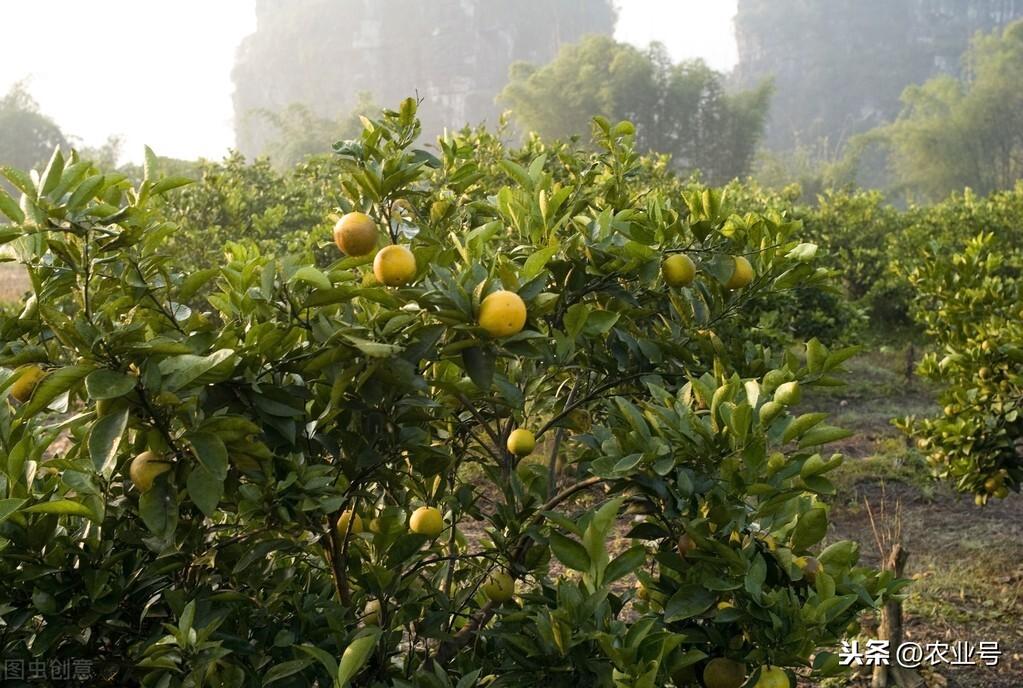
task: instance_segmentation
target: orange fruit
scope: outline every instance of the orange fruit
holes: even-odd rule
[[[366,214],[359,212],[352,212],[343,216],[336,224],[333,231],[334,240],[339,249],[346,255],[358,257],[370,254],[376,248],[378,237],[378,229],[376,223]]]

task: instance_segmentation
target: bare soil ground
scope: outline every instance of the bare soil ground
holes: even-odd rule
[[[903,547],[909,551],[906,576],[914,580],[905,603],[905,639],[918,644],[997,641],[1003,654],[997,667],[939,665],[934,672],[921,672],[926,685],[956,688],[1018,688],[1023,685],[1023,500],[1019,495],[978,508],[969,495],[955,495],[946,485],[931,481],[925,463],[890,423],[891,417],[936,413],[933,391],[905,377],[905,352],[866,353],[851,363],[850,386],[809,395],[807,406],[833,413],[834,423],[858,431],[841,449],[848,457],[838,476],[839,492],[832,513],[832,538],[858,540],[864,560],[875,566],[879,560],[866,504],[877,514],[883,501],[890,515],[901,505]],[[846,685],[867,686],[870,680],[858,680]],[[865,630],[871,628],[877,620],[864,619]]]
[[[27,275],[21,265],[7,262],[9,263],[0,263],[0,305],[19,302],[24,294],[29,288],[29,284]]]

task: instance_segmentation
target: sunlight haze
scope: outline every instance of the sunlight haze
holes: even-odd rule
[[[112,135],[122,138],[122,158],[138,161],[146,143],[161,155],[179,158],[220,158],[234,143],[231,72],[238,43],[256,27],[253,0],[223,0],[216,2],[180,0],[174,3],[142,3],[124,0],[83,3],[76,0],[47,0],[42,2],[13,4],[3,9],[9,25],[23,29],[7,32],[0,48],[0,95],[21,79],[46,113],[79,145],[100,146]],[[730,70],[736,60],[732,23],[736,0],[620,0],[616,38],[643,47],[652,41],[663,42],[675,60],[703,57],[715,69]],[[79,36],[103,37],[85,42]]]

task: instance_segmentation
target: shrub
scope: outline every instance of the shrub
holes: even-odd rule
[[[407,286],[381,287],[371,275],[372,254],[315,264],[310,252],[271,258],[252,242],[228,243],[226,265],[185,268],[167,255],[168,238],[179,231],[156,200],[178,183],[149,171],[138,186],[58,152],[36,182],[14,173],[22,203],[0,196],[0,209],[14,221],[2,236],[32,276],[32,307],[0,320],[0,388],[13,391],[0,410],[0,531],[4,658],[85,658],[96,661],[97,682],[159,686],[426,686],[680,686],[716,658],[756,680],[765,665],[834,672],[838,659],[829,652],[861,611],[887,599],[902,583],[858,564],[853,542],[820,547],[828,528],[829,472],[842,461],[821,447],[848,434],[798,407],[799,385],[829,384],[851,353],[809,341],[804,356],[773,356],[740,327],[751,303],[820,279],[813,247],[793,236],[798,225],[755,214],[731,215],[715,190],[670,194],[643,183],[629,127],[595,121],[596,154],[558,146],[518,163],[467,132],[442,140],[436,157],[413,147],[419,129],[412,100],[367,125],[359,139],[338,144],[340,212],[365,211],[382,228],[381,240],[411,247],[419,267]],[[522,331],[489,337],[477,322],[480,301],[500,289],[518,294],[528,314]],[[691,287],[667,288],[659,275],[663,258],[685,251],[699,267]],[[533,432],[538,450],[525,459],[507,451],[507,438],[518,427]],[[748,257],[756,276],[748,286],[729,291],[737,256]],[[443,529],[436,539],[432,511],[408,528],[410,515],[424,505],[440,509]]]

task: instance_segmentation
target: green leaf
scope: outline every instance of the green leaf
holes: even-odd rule
[[[111,399],[122,397],[133,389],[138,381],[133,376],[107,369],[98,369],[88,374],[85,379],[85,388],[90,398],[94,400]]]
[[[344,651],[338,666],[337,681],[340,688],[344,688],[348,683],[360,670],[365,663],[376,646],[381,633],[379,628],[365,629],[361,635],[353,640]]]
[[[160,537],[165,537],[171,534],[176,527],[178,518],[178,508],[174,493],[167,481],[162,476],[157,478],[151,489],[141,495],[139,499],[139,513],[144,523],[151,532]]]
[[[17,511],[27,500],[25,499],[9,498],[0,500],[0,523],[6,521],[9,516]]]
[[[664,616],[664,622],[669,623],[684,620],[705,612],[716,602],[716,594],[699,585],[689,584],[683,586],[672,595],[665,605]]]
[[[317,268],[307,265],[297,270],[288,281],[290,285],[299,282],[305,282],[323,290],[332,289],[332,284],[327,276]]]
[[[822,372],[828,357],[828,350],[817,338],[813,338],[808,342],[806,346],[807,366],[810,373],[815,374]]]
[[[73,211],[78,209],[90,200],[94,198],[96,194],[105,181],[105,175],[99,174],[87,178],[77,187],[68,200],[67,204],[67,208]]]
[[[796,552],[801,552],[806,550],[823,539],[827,532],[828,524],[826,509],[822,506],[815,506],[798,517],[791,541],[791,547]]]
[[[792,421],[785,430],[782,437],[782,442],[787,443],[803,435],[807,430],[823,421],[827,417],[827,413],[810,413],[802,415]]]
[[[64,168],[64,159],[59,146],[57,146],[54,151],[48,164],[41,177],[41,186],[39,192],[40,197],[49,194],[59,184]]]
[[[800,448],[822,445],[850,437],[855,433],[839,427],[824,425],[826,426],[815,427],[811,429],[803,435],[799,443]]]
[[[163,179],[156,183],[153,187],[153,195],[159,195],[174,189],[194,183],[193,179],[181,176],[171,176]]]
[[[327,652],[319,648],[309,644],[297,645],[297,649],[315,658],[327,671],[329,675],[336,676],[338,671],[337,661]]]
[[[587,572],[591,569],[591,559],[583,545],[555,531],[550,534],[550,541],[551,549],[557,558],[567,567],[576,571]]]
[[[93,511],[83,504],[67,499],[57,500],[39,503],[24,509],[25,513],[40,513],[77,516],[85,517],[95,521],[97,519]]]
[[[227,475],[228,463],[228,453],[224,442],[218,437],[211,433],[199,431],[190,433],[186,436],[194,453],[202,465],[210,474],[222,482]]]
[[[527,280],[531,279],[540,273],[546,265],[556,254],[560,248],[560,244],[555,240],[551,245],[535,252],[526,260],[520,274],[523,279]]]
[[[631,573],[642,565],[646,560],[647,555],[646,548],[641,545],[635,545],[624,552],[611,561],[605,570],[603,584],[609,584]]]
[[[237,359],[232,349],[221,349],[207,356],[201,356],[186,354],[170,357],[160,362],[159,369],[166,378],[163,383],[163,389],[170,391],[176,391],[191,386],[203,386],[209,384],[214,384],[228,379],[233,372]]]
[[[202,466],[196,466],[189,475],[186,484],[189,496],[197,507],[208,517],[213,517],[217,512],[217,508],[224,492],[224,477],[214,475]]]
[[[24,219],[24,214],[19,207],[17,203],[7,193],[4,189],[0,188],[0,211],[14,223],[19,225]]]
[[[310,665],[314,660],[310,658],[303,658],[284,662],[275,666],[267,672],[263,678],[262,685],[266,686],[279,680],[300,672]]]
[[[94,369],[91,365],[77,365],[59,369],[48,374],[40,381],[28,403],[17,414],[22,418],[31,417],[44,409],[59,396],[72,388]]]
[[[476,386],[485,391],[490,390],[493,382],[496,358],[491,350],[476,346],[466,349],[462,353],[463,365],[470,378]]]
[[[345,334],[345,338],[362,353],[372,358],[387,358],[398,354],[403,351],[403,346],[387,344],[375,342]]]
[[[89,437],[88,444],[89,454],[98,473],[108,478],[112,474],[118,449],[127,426],[128,414],[128,409],[124,408],[98,419],[93,425]]]

